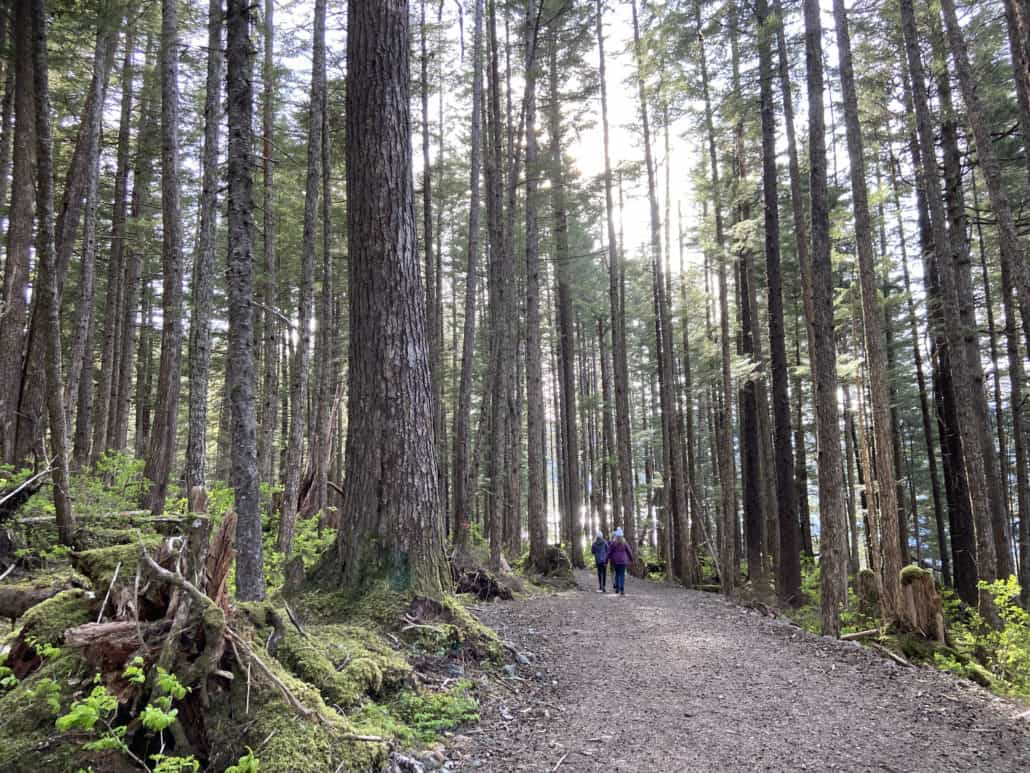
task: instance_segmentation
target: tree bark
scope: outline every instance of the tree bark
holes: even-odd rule
[[[22,370],[20,366],[28,308],[26,300],[33,235],[33,199],[35,194],[33,179],[35,105],[31,48],[31,9],[27,2],[14,2],[12,21],[15,123],[13,137],[13,161],[2,295],[3,314],[0,318],[0,349],[16,357],[13,365],[0,369],[0,442],[3,452],[2,458],[6,463],[17,464],[16,443],[17,412],[22,383]]]
[[[100,377],[94,402],[93,434],[90,461],[94,466],[109,448],[112,438],[108,428],[115,409],[114,391],[116,386],[117,358],[121,328],[120,312],[125,292],[126,220],[128,209],[128,181],[130,157],[130,139],[133,99],[135,24],[130,22],[125,33],[124,54],[121,76],[121,105],[117,147],[108,277],[105,306],[103,342],[101,352]]]
[[[559,41],[556,33],[550,43],[548,131],[550,136],[550,175],[554,229],[557,290],[558,333],[560,338],[560,363],[559,384],[561,389],[562,435],[566,458],[566,489],[565,532],[563,536],[574,567],[581,568],[585,565],[582,553],[581,489],[578,463],[579,451],[576,403],[575,356],[575,341],[568,228],[562,139],[561,108],[557,51]]]
[[[812,365],[817,425],[820,526],[821,605],[823,634],[837,637],[840,633],[840,610],[846,601],[847,583],[847,546],[846,517],[842,499],[842,473],[839,439],[839,411],[837,399],[836,349],[833,325],[833,282],[831,265],[823,93],[822,30],[818,0],[803,0],[805,23],[806,63],[809,110],[809,151],[812,243],[810,284],[812,301]]]
[[[833,1],[848,151],[862,309],[864,344],[871,399],[874,464],[868,476],[872,481],[874,469],[876,484],[867,497],[871,518],[876,520],[882,538],[880,549],[882,564],[879,578],[881,611],[886,619],[901,619],[905,611],[901,601],[900,574],[902,563],[899,535],[897,490],[892,432],[889,376],[882,326],[883,315],[875,266],[872,226],[865,173],[864,145],[858,109],[858,98],[852,61],[849,25],[843,0]]]
[[[179,31],[177,0],[162,0],[161,67],[161,139],[162,257],[163,280],[161,352],[154,420],[147,451],[144,477],[152,484],[144,497],[144,506],[156,514],[163,512],[171,467],[175,457],[180,380],[182,337],[182,230],[179,179],[179,89],[178,85]]]
[[[307,419],[311,339],[310,322],[314,300],[314,276],[318,234],[319,192],[321,177],[323,103],[325,97],[326,64],[325,33],[326,0],[316,0],[313,39],[313,54],[310,97],[308,114],[307,162],[302,243],[301,273],[299,289],[296,350],[291,368],[290,403],[290,424],[286,455],[285,481],[278,534],[277,547],[285,556],[291,553],[296,522],[300,480],[303,464],[304,445],[307,432]]]
[[[635,485],[633,474],[631,427],[629,403],[629,384],[624,310],[621,303],[620,280],[622,273],[622,258],[616,236],[612,186],[606,68],[604,49],[603,14],[601,0],[597,0],[596,16],[599,57],[599,68],[605,165],[604,170],[605,202],[609,280],[609,303],[612,322],[612,353],[615,423],[615,443],[617,454],[618,473],[621,480],[621,503],[613,508],[613,526],[622,525],[628,542],[636,545],[636,510],[633,492]]]
[[[189,370],[189,425],[184,479],[187,494],[196,486],[206,487],[206,457],[208,382],[210,360],[211,326],[218,211],[218,154],[223,62],[222,45],[222,0],[210,0],[208,14],[208,52],[204,112],[203,178],[200,203],[200,221],[194,262],[192,315],[190,329]]]
[[[777,595],[783,603],[793,606],[801,602],[801,577],[791,424],[780,257],[780,239],[777,168],[776,163],[776,125],[773,95],[772,27],[782,25],[782,18],[770,20],[767,0],[758,0],[755,9],[758,26],[760,70],[765,248],[774,429],[776,494],[778,502],[779,556],[776,578]]]
[[[348,82],[346,112],[350,317],[351,329],[345,499],[337,544],[344,585],[366,587],[377,579],[388,579],[393,587],[437,595],[449,584],[439,499],[425,307],[416,252],[410,133],[408,8],[405,2],[364,3],[353,0],[348,5]]]
[[[229,250],[226,275],[229,325],[226,383],[231,413],[231,471],[237,520],[236,535],[237,556],[236,571],[237,598],[244,601],[264,599],[265,590],[258,468],[253,321],[254,313],[252,301],[254,289],[252,159],[253,68],[250,35],[252,5],[244,0],[228,0],[226,20],[228,145],[227,169]]]
[[[34,0],[31,4],[31,56],[35,102],[36,182],[38,230],[35,245],[38,262],[42,302],[46,317],[46,375],[49,386],[47,393],[52,461],[53,496],[59,540],[64,545],[71,545],[75,522],[69,495],[69,473],[67,429],[63,400],[60,304],[57,284],[54,211],[52,144],[48,74],[47,37],[47,12],[44,0]]]
[[[969,498],[974,516],[977,555],[976,559],[979,578],[990,581],[996,578],[996,552],[990,529],[990,518],[985,505],[988,501],[982,449],[972,402],[970,376],[963,364],[963,337],[958,317],[946,311],[941,314],[956,397],[957,449],[968,480]],[[902,19],[921,154],[920,178],[929,206],[931,229],[944,309],[958,309],[958,296],[945,225],[946,219],[937,177],[934,137],[926,90],[926,80],[920,54],[912,0],[900,0]],[[976,106],[970,106],[967,98],[967,109],[971,116]],[[980,594],[982,602],[989,602],[985,592]]]
[[[475,17],[473,39],[473,72],[470,153],[470,194],[464,311],[460,381],[454,418],[453,509],[453,535],[456,546],[462,548],[468,543],[472,499],[469,491],[475,487],[469,476],[469,425],[473,380],[473,357],[475,344],[477,267],[479,247],[482,101],[482,50],[483,0],[475,0]]]

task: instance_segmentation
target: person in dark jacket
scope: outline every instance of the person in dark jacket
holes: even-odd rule
[[[605,540],[602,532],[598,532],[591,548],[595,561],[597,571],[599,587],[599,592],[606,593],[607,563],[609,542]]]
[[[615,529],[613,541],[608,545],[607,560],[613,565],[614,571],[613,587],[617,595],[625,595],[625,575],[627,567],[633,562],[633,554],[629,544],[623,537],[622,527]]]

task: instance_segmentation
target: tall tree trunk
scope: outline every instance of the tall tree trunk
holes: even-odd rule
[[[21,360],[28,308],[26,297],[30,268],[30,256],[33,240],[33,199],[35,194],[33,178],[35,105],[31,48],[32,38],[30,4],[23,2],[13,2],[12,34],[14,50],[12,65],[15,72],[14,89],[14,106],[13,161],[10,206],[7,212],[8,224],[6,243],[2,297],[3,314],[0,318],[0,349],[14,357],[14,364],[0,369],[0,442],[3,452],[2,458],[5,463],[17,464],[16,443],[17,412],[22,384]]]
[[[442,314],[442,302],[440,298],[433,249],[433,218],[431,140],[429,113],[429,94],[430,90],[428,33],[426,15],[427,0],[421,0],[420,41],[421,117],[423,174],[422,183],[424,267],[427,299],[427,322],[430,340],[430,364],[433,388],[434,433],[440,467],[439,487],[442,501],[446,502],[446,446],[444,442],[444,410],[442,385],[443,375],[440,318]]]
[[[776,157],[776,126],[773,96],[772,25],[781,25],[780,17],[770,23],[767,0],[758,0],[756,7],[759,42],[763,165],[763,192],[765,231],[765,247],[774,429],[776,494],[778,502],[779,558],[776,585],[777,594],[783,603],[793,606],[801,602],[801,578],[791,425],[780,256],[780,238]]]
[[[406,3],[369,4],[352,0],[348,8],[348,82],[346,112],[350,317],[349,414],[344,508],[337,544],[345,585],[364,586],[385,577],[396,587],[437,595],[449,582],[439,501],[426,316],[416,251],[410,134],[408,13]],[[382,226],[384,216],[393,224],[388,230]]]
[[[573,565],[581,569],[584,565],[581,547],[582,536],[580,479],[578,465],[579,449],[576,422],[575,340],[569,255],[568,216],[566,206],[565,179],[562,139],[561,108],[557,51],[559,42],[556,34],[550,42],[549,93],[548,126],[551,145],[550,174],[554,228],[557,295],[558,329],[561,344],[560,383],[562,399],[562,423],[564,447],[567,460],[566,468],[567,480],[566,541]]]
[[[974,135],[979,161],[986,182],[991,206],[997,220],[999,258],[1015,268],[1016,287],[1024,322],[1024,332],[1030,346],[1030,272],[1025,263],[1024,252],[1016,228],[1015,222],[978,93],[978,84],[972,73],[963,33],[957,18],[954,0],[942,0],[941,5],[953,58],[966,108],[966,114]],[[981,578],[990,580],[999,574],[1003,577],[1012,574],[1011,548],[1002,508],[992,501],[989,524],[986,520],[977,520],[978,557]],[[992,480],[997,481],[997,471],[990,468],[992,459],[989,455],[985,460],[985,471]],[[990,536],[979,534],[989,526],[993,537],[993,551],[985,544],[991,541]],[[969,353],[979,355],[974,340],[969,348]],[[997,486],[988,488],[988,494],[997,493]]]
[[[996,552],[990,529],[990,518],[987,508],[988,499],[983,456],[972,400],[970,375],[962,364],[964,343],[960,323],[956,315],[946,312],[941,315],[951,365],[950,370],[956,395],[957,449],[968,480],[968,492],[975,523],[978,574],[981,579],[992,580],[996,578]],[[944,209],[937,177],[934,137],[927,96],[925,76],[920,54],[912,0],[900,0],[901,11],[921,156],[920,179],[928,202],[936,262],[945,310],[959,307],[955,275],[951,261]],[[985,592],[980,594],[982,601],[988,604],[984,611],[990,611],[989,598]],[[971,115],[975,109],[967,104]]]
[[[634,42],[640,115],[642,122],[650,215],[651,254],[655,270],[655,292],[659,348],[659,376],[662,419],[665,427],[666,497],[668,538],[671,546],[672,534],[686,534],[687,513],[686,484],[683,467],[682,445],[676,407],[673,343],[671,316],[665,278],[665,269],[661,236],[661,225],[656,188],[657,171],[653,154],[650,125],[643,70],[643,54],[635,0],[631,5],[634,28]],[[676,567],[679,579],[688,586],[698,581],[693,570],[696,562],[689,556],[682,556],[682,565]],[[689,550],[689,541],[683,547]],[[675,557],[670,553],[670,561]]]
[[[55,240],[52,145],[47,48],[47,12],[44,0],[34,0],[31,4],[31,57],[35,104],[36,171],[37,217],[39,224],[35,245],[39,268],[39,282],[46,315],[46,374],[49,385],[47,399],[50,427],[50,444],[53,457],[51,477],[59,541],[64,545],[71,545],[75,522],[68,491],[69,479],[67,429],[63,400],[60,306],[55,263]]]
[[[208,16],[208,55],[204,113],[203,179],[200,204],[200,220],[193,274],[193,304],[190,331],[189,368],[189,426],[186,454],[185,482],[188,495],[195,486],[206,486],[206,467],[208,380],[210,357],[211,324],[218,213],[218,150],[223,63],[222,46],[222,0],[210,0]]]
[[[108,279],[105,306],[103,341],[101,352],[100,377],[94,402],[94,412],[91,463],[95,465],[110,446],[112,438],[108,427],[116,406],[114,397],[121,326],[120,312],[127,289],[124,282],[125,268],[128,202],[128,181],[130,157],[130,138],[133,98],[135,23],[130,22],[126,31],[121,79],[121,107],[117,146]]]
[[[119,313],[122,328],[119,337],[120,353],[116,356],[117,369],[116,374],[117,388],[112,398],[113,409],[109,421],[109,447],[119,450],[125,449],[127,440],[133,367],[136,350],[135,323],[141,295],[146,296],[147,292],[140,280],[144,273],[146,225],[142,222],[151,209],[150,187],[153,179],[154,165],[160,142],[158,117],[159,73],[154,65],[155,49],[152,36],[148,35],[144,83],[141,105],[141,122],[138,133],[136,157],[134,163],[132,200],[130,210],[130,221],[132,228],[126,231],[133,237],[126,260],[123,298]],[[149,395],[145,403],[137,403],[137,414],[149,408]],[[144,336],[144,328],[141,322],[140,341]]]
[[[848,151],[862,309],[864,345],[871,397],[874,464],[868,475],[871,481],[875,472],[876,485],[868,498],[871,519],[876,520],[882,539],[880,550],[882,565],[879,578],[882,614],[888,619],[901,619],[904,614],[901,595],[900,574],[902,563],[899,535],[897,490],[892,432],[889,375],[882,328],[883,313],[879,296],[879,284],[876,273],[872,226],[865,175],[864,146],[858,110],[858,98],[852,61],[849,25],[843,0],[833,0]]]
[[[833,325],[833,281],[830,257],[830,241],[827,184],[823,91],[822,28],[818,0],[803,0],[805,23],[806,63],[809,110],[809,152],[812,242],[810,287],[812,302],[812,365],[817,434],[820,518],[821,611],[823,633],[835,637],[840,635],[840,610],[846,601],[847,583],[847,535],[846,517],[842,499],[842,470],[839,440],[839,412],[837,400],[836,348]]]
[[[290,422],[286,456],[285,481],[278,534],[277,548],[286,555],[290,555],[296,523],[300,480],[303,464],[304,445],[307,434],[307,412],[311,340],[310,323],[314,301],[314,276],[318,234],[319,192],[321,176],[323,105],[326,80],[325,48],[326,0],[316,0],[313,39],[313,57],[308,122],[306,185],[305,189],[301,273],[298,304],[297,341],[294,359],[291,366],[290,403]]]
[[[163,512],[171,467],[175,456],[182,342],[182,231],[179,180],[179,108],[178,67],[179,47],[178,9],[176,0],[162,0],[161,67],[161,138],[162,257],[163,279],[161,352],[154,420],[147,451],[144,477],[152,483],[144,498],[144,506],[156,514]]]
[[[605,165],[604,170],[605,202],[609,280],[609,303],[612,322],[612,351],[616,446],[622,498],[620,505],[613,508],[613,526],[622,524],[628,543],[636,544],[636,509],[633,495],[635,484],[633,473],[631,428],[629,402],[629,384],[624,310],[621,303],[620,280],[622,273],[622,258],[616,237],[612,187],[606,69],[604,49],[603,12],[601,0],[597,0],[596,18],[599,55],[599,78],[600,82]]]
[[[275,481],[275,433],[278,420],[281,323],[275,312],[279,288],[277,278],[275,196],[273,152],[276,86],[274,51],[274,0],[265,0],[263,33],[264,43],[262,74],[264,89],[262,99],[262,168],[263,174],[262,197],[262,274],[259,286],[265,306],[261,328],[263,340],[261,355],[262,379],[258,434],[258,463],[261,480],[270,484]]]
[[[537,176],[539,172],[536,121],[536,87],[538,70],[536,66],[534,53],[536,37],[527,45],[525,118],[526,122],[526,179],[525,183],[526,253],[526,318],[527,482],[527,513],[530,544],[530,562],[540,573],[546,570],[547,533],[546,466],[546,424],[542,368],[540,293],[541,266],[539,252]],[[526,0],[526,25],[537,16],[537,0]]]
[[[709,86],[706,51],[703,38],[699,36],[699,47],[703,95],[705,106],[705,121],[711,176],[712,201],[715,223],[719,293],[721,369],[721,400],[716,417],[716,430],[718,437],[718,464],[720,487],[719,554],[718,570],[722,592],[728,596],[734,592],[739,572],[735,548],[736,520],[735,473],[732,450],[732,407],[733,403],[730,346],[728,291],[726,269],[726,247],[713,116]],[[695,6],[698,28],[701,29],[701,5],[699,1]]]
[[[476,293],[479,249],[482,99],[482,56],[483,0],[475,0],[475,17],[473,37],[473,72],[470,153],[470,197],[466,259],[466,277],[460,382],[454,418],[453,509],[453,532],[455,544],[460,548],[466,546],[469,537],[470,517],[475,486],[469,475],[469,426],[473,381],[473,360],[476,326]]]
[[[237,598],[241,600],[261,600],[265,592],[258,467],[253,323],[254,261],[253,255],[252,130],[253,96],[250,30],[252,7],[246,0],[228,0],[226,23],[227,34],[228,186],[228,215],[229,249],[226,275],[229,325],[229,335],[226,378],[231,412],[231,463],[236,512],[238,516],[236,535],[237,554],[236,569]]]
[[[94,52],[93,69],[87,102],[97,105],[95,120],[91,120],[90,130],[85,137],[84,163],[85,167],[82,249],[78,295],[71,339],[69,363],[65,388],[64,400],[70,424],[72,405],[76,402],[84,372],[90,394],[92,390],[92,343],[94,321],[96,267],[96,224],[99,189],[100,146],[102,127],[102,111],[110,70],[117,44],[117,25],[120,19],[106,19],[100,16]],[[78,441],[75,445],[73,462],[79,466],[86,461],[89,433],[85,433],[86,425],[91,417],[82,417],[86,442]]]

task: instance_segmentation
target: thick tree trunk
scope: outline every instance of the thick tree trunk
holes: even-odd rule
[[[3,314],[0,318],[0,349],[15,359],[0,371],[0,442],[3,452],[2,461],[12,464],[20,463],[16,451],[16,429],[19,423],[17,411],[22,387],[21,357],[23,352],[28,308],[26,300],[33,235],[33,200],[34,196],[33,161],[35,152],[34,115],[35,107],[31,47],[31,11],[29,3],[17,2],[13,4],[12,35],[14,48],[13,67],[15,72],[14,91],[14,105],[13,162],[2,294]]]
[[[38,230],[35,245],[39,269],[40,296],[44,305],[47,331],[45,359],[47,380],[50,387],[46,393],[50,427],[50,449],[53,457],[51,474],[56,521],[61,544],[70,546],[75,525],[69,494],[69,471],[67,429],[63,400],[60,304],[57,284],[54,213],[52,144],[47,49],[47,13],[44,0],[34,0],[31,4],[31,56],[35,102],[36,184]]]
[[[226,21],[227,36],[228,184],[228,213],[229,249],[226,275],[229,325],[226,383],[231,413],[231,467],[237,517],[236,540],[237,551],[236,574],[237,596],[240,600],[261,600],[265,594],[265,589],[257,454],[253,320],[254,264],[253,252],[252,135],[253,93],[250,31],[252,7],[246,0],[228,0]]]
[[[812,366],[817,424],[820,526],[821,605],[823,633],[835,637],[840,635],[840,610],[846,602],[847,582],[847,547],[846,518],[842,498],[842,471],[839,440],[839,412],[837,400],[836,348],[833,325],[833,282],[830,258],[830,243],[826,164],[823,90],[822,29],[818,0],[803,0],[805,21],[806,67],[808,90],[810,181],[812,239],[810,288],[812,300]]]
[[[176,449],[182,339],[182,279],[183,275],[182,232],[179,180],[179,89],[178,85],[179,33],[177,0],[162,0],[161,69],[161,139],[162,261],[163,276],[161,352],[154,420],[147,451],[144,475],[151,485],[144,498],[144,506],[156,514],[163,512],[168,486],[168,480]]]
[[[206,486],[206,458],[208,379],[210,361],[211,327],[218,212],[218,155],[222,74],[223,70],[222,37],[222,0],[210,0],[208,14],[208,54],[204,111],[203,179],[200,204],[200,221],[194,262],[192,315],[190,329],[189,368],[189,424],[184,478],[186,491],[191,493],[195,486]]]
[[[410,134],[408,4],[395,1],[372,4],[351,0],[348,10],[348,83],[346,113],[350,318],[351,328],[345,500],[337,545],[344,584],[355,588],[388,578],[392,586],[437,595],[449,584],[439,499],[426,316],[416,251]]]

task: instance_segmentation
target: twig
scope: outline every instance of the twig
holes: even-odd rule
[[[886,655],[892,660],[901,665],[907,667],[912,667],[912,664],[904,658],[898,655],[887,648],[875,643],[871,643],[870,646]]]
[[[110,583],[102,603],[96,622],[99,624],[102,620],[103,615],[114,584],[117,580],[121,565],[120,560],[116,566]]]
[[[290,620],[294,625],[302,636],[306,638],[310,638],[290,607],[284,600],[284,605]]]
[[[342,734],[335,737],[345,740],[379,743],[385,741],[385,737],[368,735],[346,734]]]
[[[205,606],[214,603],[210,598],[182,576],[168,571],[155,562],[149,555],[140,535],[140,554],[144,562],[160,580],[184,590],[192,597]]]
[[[846,634],[839,637],[843,641],[851,641],[872,636],[878,635],[881,631],[878,629],[872,629]]]
[[[551,769],[551,773],[555,773],[561,766],[570,753],[566,752],[558,761],[555,766]]]
[[[255,665],[276,687],[287,701],[299,714],[308,719],[314,719],[318,721],[323,721],[323,717],[315,710],[308,709],[254,652],[239,635],[228,628],[225,634],[242,649],[249,661]]]
[[[0,582],[7,578],[6,577],[12,573],[15,568],[17,564],[13,562],[0,576]]]
[[[32,484],[40,478],[51,472],[53,468],[52,466],[46,466],[48,467],[35,475],[24,481],[12,491],[0,499],[0,506],[1,506],[16,495],[21,491]]]

